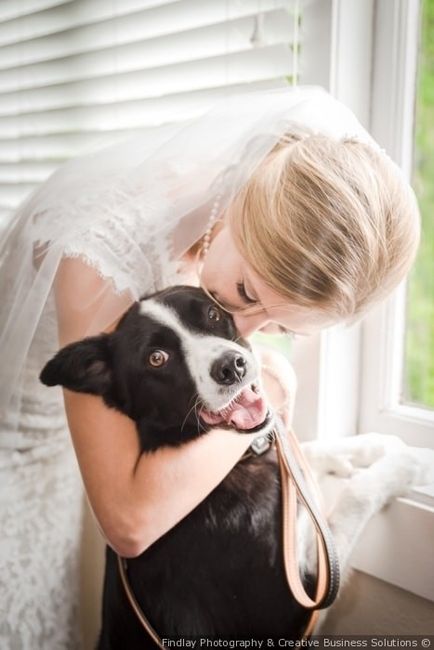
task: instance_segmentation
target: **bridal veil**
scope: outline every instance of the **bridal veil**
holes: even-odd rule
[[[175,271],[179,259],[205,232],[212,204],[217,194],[221,195],[222,209],[228,204],[285,131],[309,128],[334,138],[353,137],[378,147],[349,109],[318,87],[289,87],[227,96],[201,116],[183,123],[155,128],[146,134],[70,161],[62,166],[20,206],[0,240],[0,288],[1,300],[0,333],[1,374],[0,385],[0,422],[7,415],[8,431],[18,428],[27,356],[40,328],[45,327],[43,314],[52,299],[53,287],[63,258],[80,258],[101,278],[96,291],[82,289],[78,278],[77,290],[66,296],[76,314],[92,308],[95,317],[83,335],[99,332],[113,322],[131,302],[147,292],[160,288],[153,281],[153,266],[156,260]],[[58,340],[52,340],[53,350],[59,346]]]

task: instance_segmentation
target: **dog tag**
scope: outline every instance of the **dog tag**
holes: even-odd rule
[[[271,441],[268,437],[264,435],[265,436],[259,436],[251,443],[250,448],[256,455],[260,455],[268,451],[271,445]]]

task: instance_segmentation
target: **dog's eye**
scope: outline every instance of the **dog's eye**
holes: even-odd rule
[[[214,306],[210,306],[208,310],[208,315],[209,319],[214,321],[218,321],[221,319],[221,315],[218,309]]]
[[[154,367],[160,367],[164,365],[167,361],[169,357],[169,355],[165,352],[161,350],[154,350],[150,355],[148,360],[149,360],[150,365]]]

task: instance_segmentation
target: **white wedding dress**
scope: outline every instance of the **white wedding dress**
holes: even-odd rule
[[[61,388],[47,388],[38,381],[39,372],[59,348],[53,288],[59,267],[65,257],[82,258],[89,272],[105,279],[103,293],[95,297],[99,312],[87,334],[97,333],[120,316],[127,303],[117,298],[127,295],[129,302],[144,294],[186,281],[181,257],[204,234],[212,207],[217,198],[223,211],[284,132],[308,126],[334,137],[355,136],[372,141],[351,112],[319,88],[277,88],[225,98],[204,116],[181,125],[161,128],[121,145],[66,163],[19,209],[8,231],[0,236],[0,529],[0,650],[63,650],[80,648],[78,612],[79,565],[83,488],[64,413]],[[89,275],[68,299],[77,312],[90,306],[81,304],[90,284]]]
[[[66,422],[61,388],[46,388],[38,380],[39,373],[58,348],[56,317],[53,295],[49,294],[26,360],[19,422],[14,427],[7,414],[0,419],[0,474],[1,478],[0,519],[2,534],[0,541],[0,650],[75,650],[81,647],[78,611],[80,544],[84,496],[81,478]],[[121,205],[118,196],[115,211],[112,197],[99,197],[99,209],[106,207],[103,218],[96,219],[94,203],[92,224],[69,241],[63,252],[63,256],[80,257],[100,275],[112,280],[114,294],[132,286],[137,294],[152,292],[172,285],[191,281],[183,264],[170,258],[168,232],[152,226],[156,195],[147,183],[140,188],[140,210],[129,189],[128,199]],[[68,214],[38,214],[38,229],[46,232],[55,230],[55,221],[73,217],[74,206],[70,204]],[[123,264],[113,264],[112,260],[123,259]],[[88,200],[98,201],[94,193]]]
[[[0,524],[2,532],[0,540],[0,650],[75,650],[81,647],[78,610],[80,545],[84,499],[81,477],[69,434],[60,387],[48,388],[40,383],[38,378],[43,366],[59,349],[54,294],[51,288],[41,314],[22,370],[21,401],[19,413],[0,412]],[[71,231],[67,241],[62,243],[61,257],[79,257],[90,267],[90,271],[107,280],[107,303],[128,291],[131,299],[184,281],[182,266],[173,256],[173,227],[161,228],[165,190],[156,176],[115,178],[127,164],[118,158],[104,161],[108,154],[92,155],[92,161],[75,160],[62,167],[22,210],[32,216],[32,241],[59,240],[66,229]],[[188,235],[181,229],[180,247],[185,246],[207,228],[201,217]],[[28,228],[14,242],[14,246],[25,249]],[[67,203],[62,200],[65,186],[70,193]],[[88,164],[88,178],[83,178],[83,164]],[[52,205],[46,198],[48,190],[53,192]],[[38,272],[35,268],[30,283],[32,287]],[[80,221],[84,212],[93,217]],[[46,209],[35,208],[45,203]],[[69,226],[75,219],[75,229]]]

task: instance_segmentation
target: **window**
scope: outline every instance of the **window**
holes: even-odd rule
[[[376,51],[373,70],[372,115],[372,133],[396,162],[400,165],[407,177],[414,182],[424,217],[423,241],[418,261],[410,281],[408,294],[405,286],[401,286],[388,301],[370,314],[363,325],[363,368],[362,397],[359,431],[374,430],[401,436],[408,444],[434,448],[434,414],[421,391],[419,380],[413,379],[420,371],[417,365],[422,359],[424,372],[431,372],[428,359],[432,351],[427,338],[422,339],[421,332],[430,331],[425,323],[429,315],[420,313],[428,305],[427,295],[420,295],[431,279],[422,276],[428,272],[426,246],[429,250],[429,230],[426,225],[432,216],[426,212],[433,181],[421,157],[426,151],[431,125],[424,114],[429,108],[429,79],[433,77],[425,58],[429,50],[426,21],[433,1],[409,2],[379,3],[376,19]],[[406,328],[406,300],[408,295],[408,319]]]
[[[402,399],[402,373],[405,324],[405,287],[401,287],[389,301],[370,313],[363,323],[349,328],[332,328],[316,336],[294,342],[292,356],[299,386],[293,426],[301,439],[331,438],[373,431],[399,435],[410,445],[434,448],[434,412],[419,405],[405,403]],[[314,68],[324,72],[321,83],[353,110],[361,122],[410,177],[413,145],[414,103],[419,42],[420,0],[378,0],[374,3],[334,0],[327,20],[322,16],[322,31],[316,33],[322,36],[324,67]],[[414,492],[411,498],[397,500],[371,522],[352,557],[352,564],[357,569],[426,598],[434,600],[433,583],[426,578],[432,552],[432,537],[434,533],[434,494],[428,490]],[[310,35],[303,34],[303,44]]]
[[[419,253],[408,283],[402,395],[402,402],[409,404],[415,404],[428,408],[434,408],[434,218],[434,38],[434,0],[425,0],[422,5],[422,14],[418,60],[418,75],[416,92],[414,145],[412,179],[412,184],[415,190],[421,211],[422,223],[422,235]]]
[[[382,0],[376,4],[372,67],[371,132],[413,183],[423,211],[425,198],[420,196],[421,178],[428,179],[420,156],[429,136],[422,111],[433,105],[425,91],[430,68],[426,69],[424,58],[429,52],[426,38],[427,20],[432,19],[432,0],[415,1],[397,0],[390,2]],[[420,389],[410,376],[419,361],[432,354],[413,325],[421,320],[420,309],[424,308],[414,284],[419,283],[421,270],[416,267],[407,292],[404,284],[384,303],[370,313],[363,323],[361,353],[361,378],[358,429],[361,433],[371,431],[398,435],[409,445],[434,449],[434,414]],[[428,599],[434,600],[433,584],[427,577],[427,567],[432,554],[431,537],[434,533],[434,485],[412,491],[411,498],[399,499],[370,523],[353,558],[354,567]],[[423,354],[418,359],[413,346],[415,335]],[[426,269],[424,251],[418,261]],[[423,455],[427,457],[433,452],[424,450]],[[428,241],[429,230],[422,235]]]

